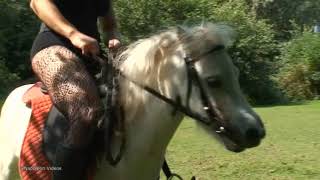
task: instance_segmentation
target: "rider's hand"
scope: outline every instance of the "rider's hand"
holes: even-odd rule
[[[119,39],[113,38],[115,39],[110,39],[108,42],[108,47],[110,50],[114,50],[118,49],[121,45],[121,43]]]
[[[74,46],[78,48],[82,51],[82,54],[87,55],[99,55],[100,51],[98,41],[95,39],[82,33],[78,31],[76,31],[70,34],[69,39]]]

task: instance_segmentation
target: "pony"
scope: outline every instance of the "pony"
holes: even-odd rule
[[[133,179],[147,180],[159,178],[159,174],[164,160],[166,149],[176,130],[186,114],[196,120],[197,124],[225,146],[227,150],[234,152],[241,152],[246,149],[258,146],[265,135],[265,129],[261,119],[253,110],[241,92],[238,80],[239,71],[234,65],[227,51],[233,42],[235,33],[229,26],[207,22],[189,27],[174,27],[144,39],[139,40],[129,46],[117,56],[116,60],[120,62],[119,71],[124,75],[120,77],[119,84],[120,103],[123,107],[126,142],[125,148],[122,158],[114,168],[106,160],[98,163],[94,179],[116,179],[120,180]],[[0,179],[7,179],[10,172],[9,164],[16,163],[14,159],[19,159],[23,138],[30,118],[31,110],[21,100],[23,95],[32,84],[28,84],[17,88],[10,93],[2,107],[0,123]],[[112,151],[117,151],[117,147],[113,145]],[[119,139],[113,141],[120,144]]]

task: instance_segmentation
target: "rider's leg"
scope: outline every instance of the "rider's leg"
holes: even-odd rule
[[[48,88],[49,94],[57,108],[64,114],[69,121],[70,126],[64,140],[57,148],[56,157],[54,162],[54,166],[61,166],[63,170],[61,171],[54,171],[53,174],[54,179],[83,179],[86,165],[88,159],[87,148],[92,139],[97,122],[103,113],[102,108],[97,89],[92,78],[87,71],[85,67],[75,53],[64,47],[60,46],[52,46],[38,52],[32,59],[32,67],[35,73],[46,86]]]

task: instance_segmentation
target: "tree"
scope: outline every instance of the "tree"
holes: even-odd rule
[[[165,27],[184,24],[191,24],[195,22],[199,23],[203,20],[218,22],[223,22],[227,23],[235,28],[239,35],[234,47],[230,51],[236,64],[240,68],[241,74],[240,81],[245,93],[251,98],[252,102],[259,103],[273,103],[276,99],[278,94],[274,94],[274,88],[273,83],[269,77],[273,72],[272,62],[274,61],[274,57],[279,54],[277,43],[274,39],[274,32],[271,26],[264,20],[256,19],[254,14],[249,7],[243,0],[223,1],[199,0],[200,1],[190,0],[151,0],[147,1],[139,0],[134,0],[129,3],[125,0],[118,0],[115,4],[117,15],[120,21],[120,28],[126,40],[130,41],[138,39]]]
[[[280,54],[278,42],[275,39],[275,33],[271,25],[264,20],[258,19],[255,17],[255,13],[251,11],[250,7],[242,0],[235,0],[231,1],[221,1],[218,7],[220,7],[215,9],[213,17],[217,21],[225,21],[232,25],[238,31],[238,38],[230,52],[236,65],[240,68],[240,81],[244,91],[252,101],[257,104],[268,104],[277,102],[281,97],[281,95],[271,79],[271,75],[275,72],[273,64],[277,60],[276,57]]]
[[[10,87],[20,78],[15,74],[10,72],[6,66],[5,67],[3,59],[0,55],[0,80],[1,84],[0,89],[0,100],[4,98],[4,97],[8,91],[8,87]]]
[[[304,32],[301,36],[296,37],[285,45],[282,51],[281,60],[279,64],[280,69],[275,79],[277,81],[284,92],[290,99],[295,100],[301,100],[318,98],[320,95],[320,38],[319,34],[315,34],[308,32]]]
[[[2,60],[9,71],[16,74],[23,79],[31,76],[31,70],[29,58],[29,52],[31,48],[32,42],[39,28],[39,21],[36,20],[35,16],[33,16],[29,7],[28,1],[19,0],[15,1],[3,0],[0,3],[0,8],[2,9],[2,13],[0,15],[0,55],[2,56]]]
[[[131,41],[136,40],[150,34],[166,28],[171,26],[180,25],[186,22],[187,19],[190,22],[200,21],[210,16],[211,8],[213,4],[212,1],[204,0],[194,1],[196,0],[135,0],[131,0],[129,4],[127,0],[116,0],[114,6],[115,4],[116,13],[119,20],[120,26],[120,31],[124,37],[127,42]]]
[[[38,30],[39,24],[29,9],[28,1],[16,0],[18,1],[2,0],[0,2],[0,7],[1,11],[0,16],[0,85],[1,83],[0,92],[0,96],[4,96],[16,85],[19,80],[28,78],[32,76],[30,63],[29,56],[29,52],[31,48],[32,42]]]
[[[307,29],[304,27],[310,27],[314,26],[316,22],[320,21],[320,1],[316,0],[256,0],[245,0],[250,5],[252,9],[256,14],[257,18],[262,19],[268,19],[273,26],[273,28],[277,33],[277,38],[285,41],[291,39],[291,31],[295,29],[295,24],[299,26],[299,31],[302,32]]]

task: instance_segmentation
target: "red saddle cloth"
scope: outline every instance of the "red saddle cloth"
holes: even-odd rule
[[[60,167],[52,167],[43,152],[42,147],[43,139],[43,135],[42,135],[45,123],[45,121],[52,106],[52,102],[49,95],[41,93],[41,83],[36,83],[25,93],[23,97],[23,101],[32,109],[32,113],[23,142],[22,147],[20,154],[19,167],[19,173],[22,179],[23,180],[51,180],[52,172],[54,170],[59,170]],[[94,170],[92,169],[88,169],[88,180],[93,180]]]
[[[27,129],[23,142],[22,148],[20,154],[19,167],[19,171],[20,175],[23,180],[51,180],[52,171],[54,167],[50,166],[49,162],[42,151],[42,146],[43,138],[42,134],[45,122],[49,111],[52,106],[51,100],[49,96],[41,92],[39,83],[37,83],[29,89],[24,95],[23,100],[29,106],[32,108],[32,113]]]

